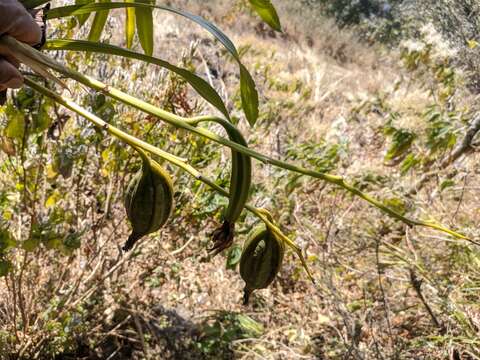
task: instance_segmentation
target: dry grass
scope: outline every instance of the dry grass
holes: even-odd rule
[[[80,284],[77,294],[69,302],[85,321],[76,341],[84,346],[61,358],[161,359],[471,359],[479,358],[477,338],[480,325],[477,292],[479,278],[480,254],[476,247],[429,230],[405,227],[335,188],[307,179],[296,180],[284,172],[256,164],[255,180],[263,186],[256,190],[251,202],[271,208],[286,230],[305,250],[318,285],[311,284],[290,252],[278,280],[268,289],[255,293],[251,306],[241,306],[242,282],[237,272],[225,269],[225,258],[220,256],[208,262],[202,261],[213,221],[199,222],[190,209],[181,209],[165,230],[144,242],[130,258],[121,256],[118,248],[127,234],[120,194],[113,193],[110,216],[102,221],[95,242],[84,241],[82,248],[72,259],[56,259],[54,255],[32,261],[36,264],[26,274],[32,314],[41,313],[50,296],[57,302],[77,279]],[[409,198],[406,193],[422,174],[418,171],[402,177],[397,169],[383,164],[388,141],[381,131],[391,111],[403,113],[398,125],[420,131],[425,127],[421,114],[433,100],[421,83],[402,67],[398,52],[360,43],[353,32],[337,29],[331,21],[312,14],[305,16],[294,2],[278,1],[286,32],[283,36],[272,34],[250,17],[240,14],[238,8],[219,0],[206,5],[184,0],[181,5],[218,22],[245,52],[243,60],[253,70],[262,98],[261,121],[253,132],[241,125],[253,147],[265,153],[284,158],[291,147],[310,142],[316,145],[341,143],[345,148],[334,171],[364,185],[366,190],[381,198],[399,197],[407,202],[412,216],[431,217],[475,237],[480,219],[476,166],[479,154],[470,154],[439,174],[439,178],[452,172],[457,184],[440,193],[437,181],[430,181],[418,195]],[[171,16],[162,14],[156,36],[158,56],[176,62],[182,53],[171,51],[199,43],[193,62],[199,74],[205,75],[225,96],[228,104],[237,114],[236,69],[205,34]],[[226,312],[247,314],[266,327],[262,336],[221,340],[230,328],[222,328],[212,346],[208,341],[205,324],[212,324]],[[164,71],[132,67],[144,79],[139,87],[126,79],[120,62],[112,62],[110,82],[120,81],[129,91],[146,97],[153,89],[146,84],[168,82]],[[194,194],[186,180],[177,175],[177,182],[188,195],[179,203],[195,205],[204,194]],[[33,327],[29,332],[17,334],[23,343],[53,340]],[[5,309],[13,305],[3,281],[0,290]],[[103,215],[87,212],[93,224],[103,219]],[[167,89],[154,88],[159,103]],[[99,189],[89,184],[99,194],[108,190],[108,181]],[[423,282],[415,291],[412,273]],[[64,267],[65,277],[49,272]],[[288,187],[296,181],[295,193],[289,194]],[[194,111],[210,111],[202,104]],[[462,104],[467,106],[472,98],[465,97]],[[375,173],[377,181],[364,180]],[[216,163],[203,171],[215,171]],[[86,301],[75,303],[83,293]],[[114,186],[120,186],[123,180],[115,179]],[[229,157],[226,151],[220,162]],[[212,77],[212,69],[220,74]]]

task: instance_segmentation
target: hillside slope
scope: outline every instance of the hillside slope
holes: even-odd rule
[[[232,264],[232,252],[208,260],[209,235],[220,221],[225,200],[209,192],[204,186],[169,165],[177,189],[175,214],[163,230],[147,239],[129,256],[122,256],[119,248],[129,233],[122,202],[123,188],[138,166],[130,151],[116,141],[104,138],[72,114],[54,109],[68,120],[57,139],[48,139],[48,163],[59,148],[74,148],[84,156],[73,161],[73,177],[58,176],[45,182],[38,211],[51,215],[59,203],[83,232],[80,249],[61,258],[53,251],[35,252],[36,262],[23,257],[27,308],[35,320],[29,325],[12,318],[1,321],[0,344],[12,354],[21,346],[23,353],[40,358],[146,359],[478,359],[480,247],[428,228],[410,227],[392,219],[339,188],[256,162],[250,203],[270,209],[287,234],[302,247],[317,283],[311,284],[294,254],[288,251],[278,279],[267,289],[255,292],[248,307],[241,305],[243,282]],[[241,2],[180,0],[170,2],[214,21],[235,41],[244,62],[254,76],[261,98],[260,119],[252,130],[241,117],[237,66],[208,34],[180,18],[156,12],[156,56],[194,70],[216,87],[239,123],[251,147],[269,155],[345,177],[347,181],[409,217],[437,221],[472,238],[478,238],[478,156],[475,142],[451,158],[477,118],[476,96],[468,82],[469,70],[458,65],[458,54],[432,22],[419,25],[415,37],[402,37],[394,47],[361,36],[361,27],[338,27],[335,21],[304,1],[276,0],[285,31],[281,34],[270,32]],[[191,116],[213,112],[183,81],[159,68],[98,56],[68,55],[64,62],[178,114]],[[93,94],[84,95],[81,88],[73,88],[77,99],[123,128],[182,157],[188,157],[194,165],[224,186],[228,180],[229,152],[197,138]],[[124,39],[115,29],[123,25],[123,12],[117,12],[104,39],[123,45]],[[256,219],[244,214],[234,248],[238,251]],[[15,291],[0,283],[0,295],[9,304],[16,302]],[[4,173],[1,183],[15,189],[16,181]],[[9,313],[10,305],[0,305],[1,313]],[[74,32],[67,22],[59,31]],[[13,336],[11,323],[20,322]]]

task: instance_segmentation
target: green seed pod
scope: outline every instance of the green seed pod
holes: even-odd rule
[[[127,216],[132,225],[132,232],[122,250],[127,251],[131,249],[137,240],[146,235],[154,232],[160,229],[167,221],[173,209],[173,184],[171,179],[167,172],[155,161],[147,157],[144,153],[140,152],[142,156],[143,162],[141,170],[137,173],[131,181],[127,189],[125,200],[125,205]]]
[[[279,239],[263,225],[261,225],[253,230],[244,245],[240,261],[240,274],[246,284],[244,291],[244,304],[247,304],[250,294],[256,289],[262,289],[268,287],[276,277],[281,267],[285,250],[283,242]]]

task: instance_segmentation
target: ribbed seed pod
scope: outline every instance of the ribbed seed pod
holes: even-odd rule
[[[156,162],[141,152],[143,162],[142,167],[132,180],[128,186],[125,199],[125,205],[127,216],[131,223],[132,227],[132,232],[122,250],[127,251],[131,249],[137,240],[146,235],[154,232],[160,229],[167,221],[173,209],[173,184],[171,179],[167,172]]]
[[[263,225],[261,225],[253,230],[244,245],[240,261],[240,274],[246,284],[244,291],[244,304],[247,304],[251,293],[256,289],[262,289],[268,287],[276,277],[281,267],[285,250],[283,242],[279,239]]]

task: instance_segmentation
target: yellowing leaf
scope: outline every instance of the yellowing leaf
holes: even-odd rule
[[[317,324],[327,324],[331,322],[331,319],[326,316],[319,314],[317,316]]]
[[[15,138],[19,139],[23,138],[24,134],[25,124],[25,120],[24,116],[20,113],[16,113],[9,116],[9,120],[6,128],[5,131],[6,136],[10,138]]]
[[[13,156],[16,154],[15,147],[13,142],[10,138],[6,137],[3,137],[0,142],[0,149],[8,155]]]
[[[106,148],[106,149],[102,151],[101,156],[103,161],[107,162],[110,158],[111,152],[109,148]]]
[[[130,50],[132,46],[135,33],[135,8],[131,7],[125,9],[126,11],[125,29],[126,37],[126,47]],[[125,0],[125,2],[134,2],[134,0]]]
[[[11,211],[7,210],[6,209],[3,213],[3,219],[9,221],[7,220],[11,220],[13,216],[13,213]]]
[[[48,208],[52,207],[59,201],[61,197],[59,192],[56,190],[48,197],[45,203],[45,207]]]
[[[53,179],[58,176],[58,174],[55,170],[53,165],[52,164],[48,164],[46,169],[46,173],[47,179]]]
[[[475,40],[472,39],[467,41],[467,44],[470,49],[474,49],[480,44]]]
[[[137,31],[140,42],[143,49],[146,55],[150,56],[153,54],[154,40],[153,32],[154,30],[153,21],[152,8],[148,8],[136,8],[135,11]],[[152,2],[148,0],[137,0],[137,2],[148,4],[152,4]]]

